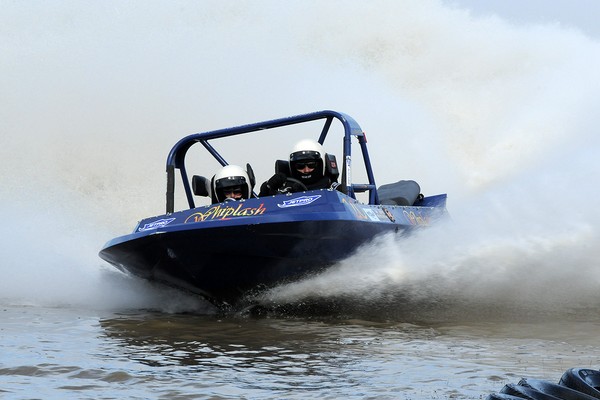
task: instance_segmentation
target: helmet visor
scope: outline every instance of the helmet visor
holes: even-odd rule
[[[216,180],[215,185],[217,189],[225,190],[226,188],[239,187],[237,188],[244,186],[242,185],[246,185],[246,181],[245,177],[239,176],[234,176],[230,177],[226,177],[221,179]]]
[[[294,163],[294,168],[297,170],[304,170],[305,168],[314,169],[317,167],[317,162],[315,161],[301,161],[303,162],[298,162]]]
[[[224,195],[242,195],[243,193],[241,187],[228,187],[222,189]]]

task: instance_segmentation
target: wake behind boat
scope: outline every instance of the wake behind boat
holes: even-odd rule
[[[404,233],[421,226],[426,226],[446,214],[446,194],[423,197],[415,181],[401,181],[376,187],[365,135],[355,120],[342,112],[322,111],[296,116],[190,135],[180,140],[171,150],[167,159],[167,190],[165,214],[140,220],[132,233],[109,241],[99,253],[100,257],[121,270],[146,279],[165,283],[192,291],[218,304],[234,304],[247,295],[318,272],[349,256],[361,245],[379,235],[392,232]],[[341,134],[342,161],[341,176],[335,155],[327,154],[325,172],[334,181],[340,180],[339,186],[325,189],[307,190],[257,197],[256,193],[246,199],[238,201],[220,201],[214,190],[214,180],[195,175],[190,179],[187,172],[188,150],[199,142],[222,167],[229,164],[212,145],[212,141],[248,134],[263,135],[268,131],[313,122],[323,122],[317,143],[324,144],[335,121]],[[353,142],[360,148],[366,183],[353,182]],[[175,170],[179,171],[181,186],[187,200],[187,208],[175,211]],[[288,160],[276,160],[275,171],[288,175],[287,180],[293,184]],[[212,198],[212,204],[196,206],[196,199]],[[248,163],[247,169],[249,180],[254,188],[254,173]],[[367,196],[362,202],[359,196]]]

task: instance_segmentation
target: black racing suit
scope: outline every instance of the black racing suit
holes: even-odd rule
[[[259,197],[264,196],[282,194],[280,193],[299,192],[304,190],[300,185],[294,182],[289,182],[286,184],[287,177],[282,173],[276,173],[267,181],[262,184],[260,190]],[[324,176],[314,183],[305,185],[308,190],[323,189],[327,189],[331,187],[333,182],[328,176]]]

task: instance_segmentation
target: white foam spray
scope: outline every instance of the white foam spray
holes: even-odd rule
[[[437,1],[309,2],[264,3],[180,3],[179,8],[166,3],[142,8],[130,3],[8,5],[2,15],[2,107],[0,111],[2,198],[1,298],[14,302],[112,307],[153,307],[161,296],[139,282],[120,276],[96,257],[97,250],[108,238],[128,232],[137,219],[164,211],[164,162],[167,150],[184,134],[323,109],[336,109],[354,116],[367,132],[378,184],[404,179],[417,179],[425,194],[448,193],[452,222],[400,242],[385,237],[314,280],[280,288],[269,295],[273,301],[296,301],[313,296],[385,297],[398,291],[420,299],[437,294],[447,298],[501,299],[558,304],[579,302],[598,303],[598,212],[594,206],[599,170],[597,147],[600,44],[582,33],[555,25],[513,25],[497,17],[479,17]],[[172,309],[189,307],[185,298]],[[263,142],[256,151],[269,149]]]

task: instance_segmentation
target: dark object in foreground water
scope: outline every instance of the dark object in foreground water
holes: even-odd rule
[[[552,400],[589,400],[600,399],[600,371],[586,368],[571,368],[564,373],[557,385],[553,383],[538,379],[524,378],[520,380],[518,384],[508,384],[503,387],[499,393],[494,393],[489,395],[485,400],[508,399]]]

